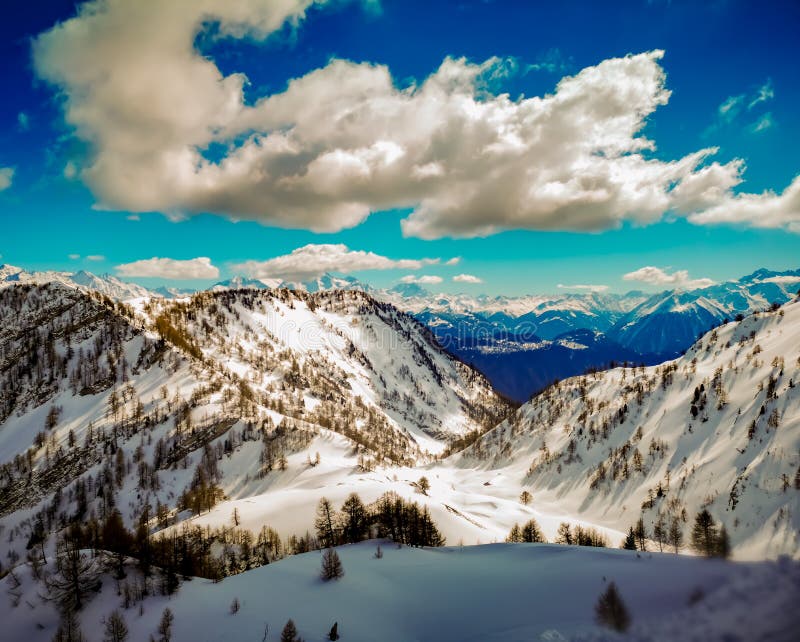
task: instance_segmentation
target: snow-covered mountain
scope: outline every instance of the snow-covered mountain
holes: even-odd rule
[[[593,522],[623,531],[642,515],[651,531],[660,514],[667,524],[675,517],[683,524],[704,507],[725,524],[737,555],[754,558],[785,553],[796,556],[800,551],[800,345],[800,303],[799,299],[773,311],[751,315],[704,334],[681,358],[655,367],[621,368],[573,378],[552,386],[520,408],[518,412],[454,458],[454,465],[482,472],[504,486],[514,483],[518,492],[526,488],[546,513],[549,507],[583,516]]]
[[[276,482],[266,474],[276,468],[295,469],[295,462],[321,451],[343,461],[333,467],[346,475],[380,465],[412,465],[425,462],[469,432],[488,428],[508,411],[507,403],[497,397],[483,376],[450,357],[415,319],[360,292],[306,292],[241,290],[198,294],[188,300],[138,299],[132,307],[56,283],[40,285],[20,284],[0,290],[0,480],[0,528],[23,529],[59,488],[71,488],[62,508],[72,515],[76,508],[75,485],[110,474],[109,448],[121,461],[112,490],[132,516],[159,502],[174,508],[182,491],[191,485],[197,464],[210,456],[203,450],[225,442],[232,468],[223,465],[226,493],[256,494]],[[103,494],[79,510],[100,511],[109,498]]]
[[[112,275],[105,274],[101,276],[82,270],[75,272],[41,271],[27,271],[19,267],[3,264],[0,268],[0,288],[19,283],[37,284],[52,283],[59,283],[69,287],[81,289],[87,291],[96,291],[116,300],[126,300],[134,298],[154,296],[154,292],[138,284],[123,281]]]
[[[740,279],[705,288],[688,291],[667,291],[653,295],[629,311],[608,332],[610,337],[621,344],[640,353],[669,357],[679,354],[695,339],[710,328],[719,323],[756,310],[763,310],[774,304],[784,303],[800,290],[800,270],[774,272],[762,269]]]

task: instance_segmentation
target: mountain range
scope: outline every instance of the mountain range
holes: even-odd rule
[[[402,283],[390,289],[377,289],[352,277],[327,274],[308,282],[256,279],[239,276],[211,285],[210,291],[245,289],[286,289],[311,293],[334,290],[359,290],[411,314],[430,329],[447,351],[484,373],[498,391],[520,404],[553,381],[617,363],[656,364],[679,355],[701,334],[724,321],[789,300],[800,288],[800,269],[779,272],[761,269],[743,277],[708,287],[690,290],[666,290],[651,295],[637,290],[622,294],[591,292],[516,297],[454,294],[435,294],[414,283]],[[0,284],[58,282],[70,287],[97,291],[117,300],[149,297],[180,298],[190,296],[194,290],[163,287],[154,290],[107,275],[99,276],[86,272],[30,272],[7,265],[0,266]]]

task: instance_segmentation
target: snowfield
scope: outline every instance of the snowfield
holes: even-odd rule
[[[662,554],[551,545],[507,544],[432,549],[398,548],[387,542],[369,542],[337,548],[345,570],[344,578],[324,583],[319,578],[321,552],[302,554],[215,583],[198,578],[184,583],[170,599],[159,596],[146,598],[141,615],[138,606],[122,610],[133,641],[146,640],[154,634],[165,606],[174,612],[173,642],[195,642],[229,640],[263,640],[265,626],[269,627],[268,642],[277,640],[286,621],[292,618],[305,642],[323,641],[334,622],[338,622],[342,642],[408,642],[449,641],[458,642],[596,640],[698,640],[764,640],[784,642],[795,641],[800,619],[797,603],[800,592],[800,565],[784,558],[776,562],[738,563]],[[4,639],[49,642],[58,619],[52,604],[42,602],[26,568],[17,571],[21,586],[10,591],[10,577],[4,580],[9,599],[0,600]],[[616,583],[633,621],[630,630],[622,637],[594,624],[594,603],[611,581]],[[106,577],[101,591],[79,615],[88,642],[102,641],[101,619],[120,606],[115,580]],[[231,615],[229,607],[235,597],[241,602],[240,612]],[[375,559],[376,543],[382,546],[383,558]]]

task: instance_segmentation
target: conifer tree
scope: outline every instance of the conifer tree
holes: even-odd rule
[[[684,537],[682,528],[680,524],[679,518],[676,516],[671,519],[668,536],[670,544],[673,548],[676,555],[683,545]]]
[[[328,581],[334,579],[339,579],[344,576],[344,570],[340,559],[334,548],[328,548],[323,554],[322,561],[321,578],[324,581]]]
[[[317,516],[315,522],[315,527],[317,532],[317,536],[322,547],[329,548],[337,544],[336,531],[336,527],[337,517],[334,509],[330,502],[327,498],[322,497],[319,502],[317,509]]]
[[[611,582],[606,590],[600,596],[595,606],[596,621],[601,625],[605,626],[619,632],[623,632],[627,630],[630,624],[630,616],[614,582]]]
[[[622,548],[626,550],[637,550],[636,538],[633,527],[630,527],[627,535],[623,543]]]
[[[696,516],[691,535],[692,547],[699,553],[708,557],[712,556],[716,553],[718,542],[718,534],[716,525],[713,518],[707,509],[702,509]]]
[[[297,630],[295,625],[292,619],[289,619],[281,633],[280,642],[302,642],[301,638],[299,638]]]
[[[174,621],[174,616],[171,610],[168,607],[164,609],[157,631],[159,635],[159,642],[171,642],[172,630],[172,625]]]
[[[125,642],[128,637],[128,628],[123,617],[119,611],[115,609],[108,617],[105,623],[105,633],[104,642]]]

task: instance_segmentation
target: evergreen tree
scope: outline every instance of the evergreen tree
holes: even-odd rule
[[[633,527],[630,527],[627,535],[623,543],[622,548],[626,550],[637,550],[636,538]]]
[[[562,522],[558,527],[557,534],[556,543],[560,544],[571,545],[575,542],[574,541],[570,524],[566,522]]]
[[[50,597],[58,603],[62,611],[77,611],[81,609],[87,595],[99,586],[98,572],[92,563],[81,550],[79,541],[75,533],[69,533],[57,544],[56,561],[56,567],[57,573],[47,578],[46,583]]]
[[[72,610],[67,610],[62,612],[60,623],[52,642],[87,642],[80,628],[76,613]]]
[[[128,628],[123,617],[118,610],[114,609],[105,622],[105,633],[104,642],[125,642],[128,637]]]
[[[351,493],[342,506],[343,530],[343,538],[346,543],[356,543],[366,538],[369,528],[369,516],[366,508],[360,498],[356,493]]]
[[[280,642],[302,642],[301,638],[299,638],[297,630],[295,625],[292,619],[289,619],[281,633]]]
[[[706,556],[712,556],[717,552],[718,537],[717,528],[713,518],[707,509],[702,509],[696,516],[691,535],[692,547],[699,553]]]
[[[430,483],[426,476],[422,476],[418,481],[417,485],[419,489],[422,494],[427,495],[427,493],[430,488]]]
[[[133,540],[130,534],[125,528],[119,510],[115,509],[108,514],[102,530],[102,535],[103,548],[113,553],[117,579],[121,579],[125,577],[124,564],[127,554],[131,551]]]
[[[643,517],[640,517],[637,521],[634,527],[634,533],[639,550],[646,551],[646,541],[648,536],[646,528]]]
[[[319,542],[322,547],[329,548],[337,544],[336,529],[337,516],[330,501],[323,496],[318,503],[315,525]]]
[[[340,640],[339,639],[338,626],[338,622],[335,622],[330,631],[328,634],[328,639],[332,641]]]
[[[506,542],[513,543],[522,543],[522,535],[521,530],[519,524],[515,523],[506,539]]]
[[[670,544],[673,548],[676,555],[683,545],[684,536],[683,535],[683,531],[678,517],[675,516],[671,519],[668,536]]]
[[[168,607],[164,609],[157,631],[159,635],[159,642],[171,642],[172,630],[172,625],[174,621],[174,616],[171,610]]]
[[[322,561],[322,567],[320,576],[323,581],[328,581],[334,579],[338,579],[344,576],[344,570],[337,552],[332,548],[327,548],[323,554]]]
[[[664,516],[662,513],[658,513],[656,521],[653,527],[653,536],[658,544],[660,552],[663,552],[663,545],[667,538],[667,528]]]
[[[545,543],[546,539],[535,519],[532,518],[522,526],[520,534],[521,534],[521,542],[536,543]]]
[[[595,606],[596,621],[600,624],[616,631],[623,632],[627,630],[630,624],[630,616],[614,582],[611,582],[606,590],[600,596]]]

